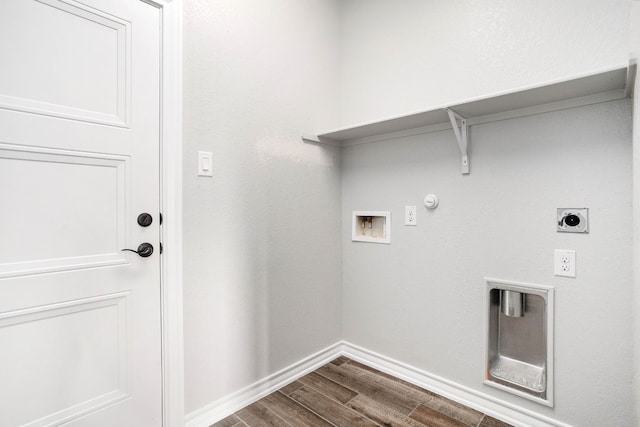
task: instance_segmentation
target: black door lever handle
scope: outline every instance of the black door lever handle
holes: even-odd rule
[[[142,243],[138,246],[137,250],[129,249],[123,249],[120,251],[128,251],[133,252],[144,258],[148,257],[152,255],[154,250],[153,246],[149,243],[144,242],[146,243]]]

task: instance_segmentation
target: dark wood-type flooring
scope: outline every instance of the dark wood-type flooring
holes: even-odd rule
[[[326,365],[222,420],[210,427],[264,427],[271,426],[294,427],[304,426],[321,427],[360,427],[369,426],[392,427],[511,427],[510,425],[477,411],[416,386],[344,357],[340,357]]]

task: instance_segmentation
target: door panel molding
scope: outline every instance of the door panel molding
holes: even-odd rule
[[[11,178],[12,187],[2,187],[8,192],[1,197],[8,205],[31,203],[31,209],[40,211],[41,221],[37,224],[25,223],[11,210],[3,210],[0,214],[0,228],[7,228],[1,233],[15,243],[0,247],[0,259],[9,261],[0,263],[0,278],[75,270],[129,263],[120,250],[127,240],[126,218],[130,216],[130,157],[126,156],[13,145],[0,142],[0,165],[4,163],[1,172]],[[53,201],[48,199],[51,188],[64,185],[67,192],[76,199],[91,200],[87,212],[78,211],[78,204],[72,212],[50,212],[49,206]],[[89,173],[88,168],[96,168],[96,184],[101,184],[101,192],[96,192],[74,178],[74,167],[83,167],[85,178]],[[97,247],[95,253],[88,254],[97,239],[89,231],[110,235],[111,247]],[[116,212],[100,211],[99,201],[106,198],[115,198]],[[78,238],[83,239],[85,248],[63,247],[70,233],[75,233],[74,247]],[[23,237],[35,232],[40,237],[35,241],[24,241]],[[33,176],[41,176],[40,180],[34,180]],[[73,255],[73,250],[78,250],[78,256]],[[52,226],[52,222],[57,224],[56,230]],[[49,172],[43,171],[48,166]],[[17,164],[11,165],[14,160]]]
[[[16,28],[4,28],[6,44],[0,43],[0,52],[10,66],[0,69],[0,108],[22,112],[113,126],[128,128],[130,123],[131,77],[131,23],[78,3],[59,0],[3,0],[3,7],[20,5],[25,15],[38,13],[49,17],[51,28],[35,27],[31,38],[12,36],[11,31],[23,31],[21,23],[15,22]],[[69,41],[75,43],[78,56],[66,59],[74,65],[67,70],[47,69],[47,57],[57,55],[56,46],[47,44],[46,31],[60,33],[66,25],[93,26],[103,48],[110,48],[109,52],[99,51],[97,42],[92,44],[87,40]],[[2,81],[10,81],[10,76],[17,74],[27,76],[28,85],[2,88]],[[104,74],[100,81],[84,81],[91,73],[83,68],[97,68]],[[23,55],[34,49],[41,49],[42,55]],[[29,45],[16,48],[14,44],[18,39]],[[77,90],[78,85],[82,86],[82,90]]]
[[[60,387],[59,382],[75,382],[76,396],[62,396],[47,401],[48,407],[38,407],[38,402],[23,406],[3,409],[4,422],[31,427],[64,424],[87,414],[128,399],[127,374],[128,329],[127,316],[129,291],[112,294],[61,302],[11,311],[0,314],[0,333],[6,340],[11,338],[11,334],[40,334],[55,335],[55,339],[38,342],[38,349],[33,349],[35,354],[18,364],[10,363],[12,358],[23,354],[19,349],[12,355],[13,348],[6,348],[0,355],[0,360],[8,366],[20,366],[17,370],[5,373],[3,386],[6,393],[13,393],[18,387],[12,387],[12,383],[28,382],[40,392],[54,395]],[[73,324],[72,316],[82,317],[80,336],[85,338],[82,342],[84,353],[101,354],[103,366],[67,366],[60,364],[49,366],[52,360],[65,360],[61,358],[50,357],[52,352],[63,353],[74,350],[69,348],[72,343],[78,343],[77,330],[68,332],[69,336],[64,336],[66,329],[77,329]],[[91,343],[96,345],[100,342],[85,339],[96,333],[107,334],[117,341],[117,352],[110,353],[101,346],[90,348]],[[43,373],[52,368],[59,373],[52,379]],[[9,402],[8,396],[3,396],[2,401]],[[20,413],[26,408],[29,414]],[[28,415],[37,419],[25,419]],[[103,375],[106,370],[111,375]]]

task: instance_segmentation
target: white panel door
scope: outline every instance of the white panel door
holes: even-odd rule
[[[138,0],[0,0],[0,426],[161,426],[159,147],[159,80],[160,16],[158,8]],[[156,250],[146,258],[121,249],[135,249],[145,241]],[[152,215],[152,225],[141,227],[136,217],[145,211]]]

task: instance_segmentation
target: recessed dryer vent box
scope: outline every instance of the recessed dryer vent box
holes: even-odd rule
[[[352,211],[352,241],[390,244],[390,212],[386,211]]]
[[[553,407],[553,337],[554,289],[547,286],[510,282],[486,278],[487,284],[485,342],[486,342],[485,377],[485,384],[537,402],[544,405]]]

